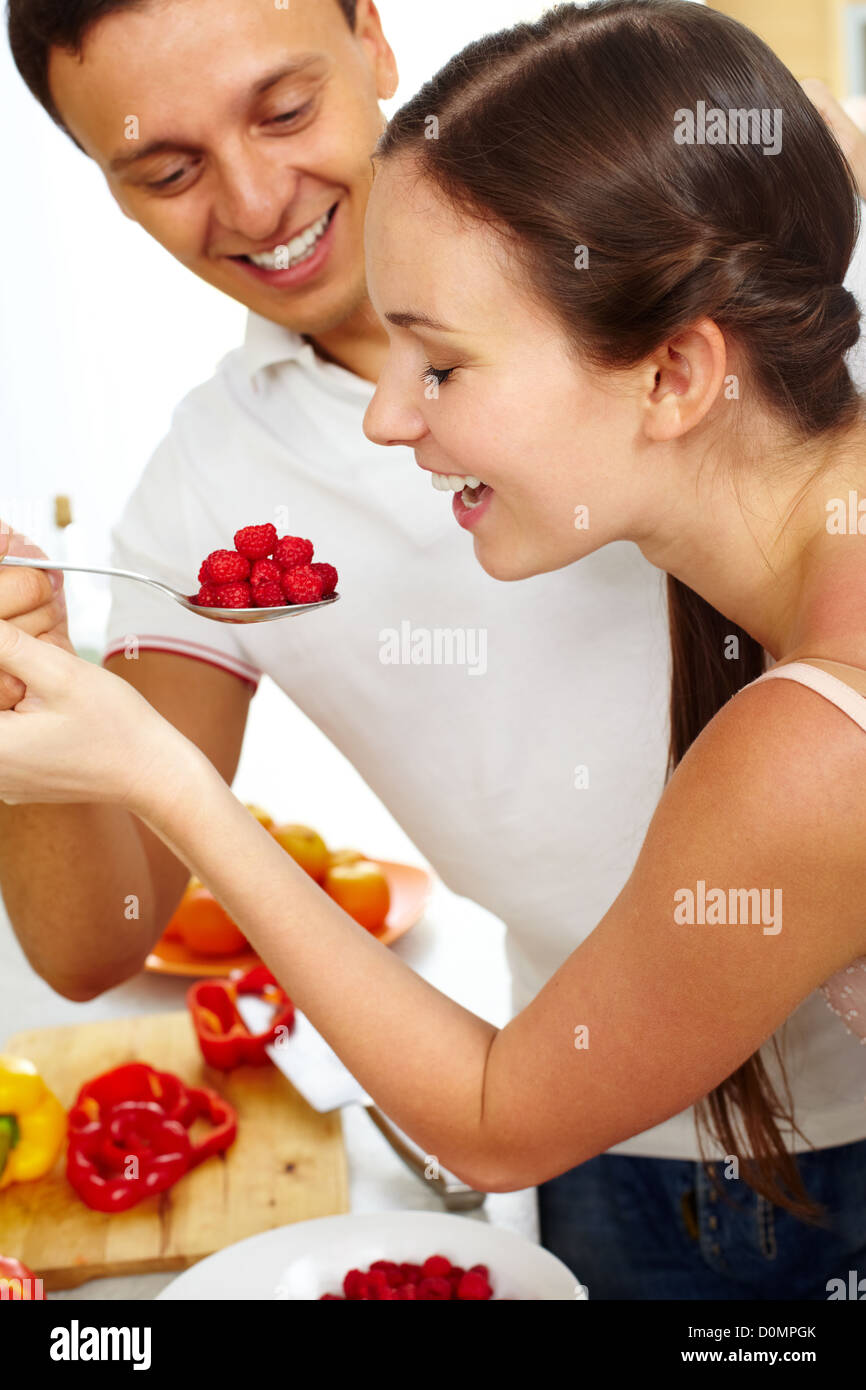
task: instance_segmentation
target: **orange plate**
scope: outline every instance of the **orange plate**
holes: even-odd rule
[[[370,861],[379,864],[387,879],[391,897],[391,904],[384,931],[376,938],[386,945],[393,944],[421,919],[427,907],[433,886],[432,876],[424,869],[416,866],[383,861]],[[193,952],[181,941],[162,938],[145,961],[145,970],[166,975],[194,977],[216,976],[221,978],[236,969],[248,970],[260,960],[252,950],[229,956],[206,956]]]

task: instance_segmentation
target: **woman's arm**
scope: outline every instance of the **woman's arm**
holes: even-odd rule
[[[744,694],[726,708],[691,750],[664,793],[631,878],[603,920],[524,1011],[500,1031],[436,991],[341,912],[239,805],[210,769],[194,759],[184,787],[157,798],[148,814],[152,826],[213,890],[297,1003],[379,1105],[440,1163],[483,1191],[510,1190],[541,1182],[680,1112],[723,1080],[770,1036],[814,988],[866,948],[863,913],[866,741],[860,729],[814,693],[781,683]],[[737,923],[682,922],[690,890],[701,915],[701,885],[724,891],[725,915],[747,916]]]
[[[125,682],[0,622],[0,667],[26,682],[28,695],[15,711],[0,712],[0,798],[9,801],[113,801],[135,812],[214,891],[306,1015],[384,1111],[443,1165],[480,1190],[505,1191],[539,1183],[680,1112],[727,1077],[772,1034],[810,992],[866,949],[864,838],[866,834],[864,731],[815,693],[784,681],[761,684],[730,701],[694,744],[664,792],[630,880],[601,922],[522,1013],[499,1031],[436,991],[333,904],[235,799],[207,759]],[[742,920],[714,923],[705,903],[715,889]],[[698,920],[681,920],[690,893]]]

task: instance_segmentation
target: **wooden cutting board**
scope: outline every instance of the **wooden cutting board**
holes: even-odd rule
[[[96,1278],[182,1270],[215,1251],[254,1234],[297,1221],[348,1211],[347,1167],[339,1110],[323,1116],[311,1108],[273,1065],[217,1072],[203,1063],[189,1013],[178,1012],[26,1032],[10,1038],[0,1050],[32,1060],[67,1110],[86,1081],[120,1064],[138,1060],[178,1075],[187,1084],[214,1088],[238,1109],[238,1137],[226,1155],[209,1159],[172,1188],[124,1213],[108,1215],[90,1210],[66,1183],[64,1153],[52,1173],[34,1183],[14,1184],[0,1192],[0,1254],[18,1258],[43,1279],[47,1291],[74,1287]]]

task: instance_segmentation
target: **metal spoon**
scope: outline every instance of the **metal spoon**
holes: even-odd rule
[[[7,565],[25,567],[37,569],[80,572],[133,580],[152,586],[192,613],[214,621],[235,624],[248,624],[274,621],[283,618],[298,616],[332,604],[341,597],[338,593],[314,603],[263,608],[241,609],[225,609],[197,606],[190,598],[158,580],[136,573],[117,569],[78,565],[64,562],[7,555],[0,559],[0,566]]]

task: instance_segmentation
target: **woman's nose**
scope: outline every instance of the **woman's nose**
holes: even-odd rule
[[[422,416],[410,399],[403,394],[386,366],[365,414],[363,425],[365,435],[373,442],[384,446],[403,445],[414,446],[427,432],[427,426]]]

